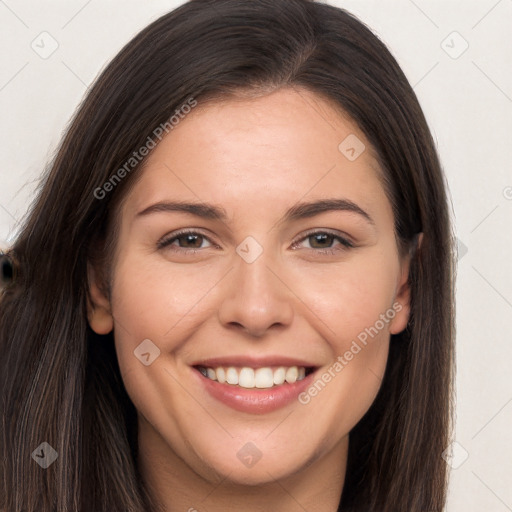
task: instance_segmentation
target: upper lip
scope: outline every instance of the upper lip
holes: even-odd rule
[[[231,356],[209,358],[196,361],[190,366],[200,366],[209,368],[226,367],[232,366],[241,367],[250,367],[254,368],[276,366],[281,366],[290,367],[294,366],[301,367],[312,367],[316,368],[318,366],[308,361],[300,359],[277,355],[261,356],[235,355],[229,355]]]

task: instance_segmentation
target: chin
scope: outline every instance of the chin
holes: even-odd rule
[[[290,450],[290,457],[284,457],[277,453],[261,453],[259,460],[255,447],[247,442],[233,457],[226,458],[225,453],[229,451],[221,453],[216,453],[201,460],[207,460],[210,468],[218,475],[216,480],[228,482],[233,485],[258,486],[275,483],[276,480],[283,480],[301,471],[311,464],[312,460],[304,453]]]

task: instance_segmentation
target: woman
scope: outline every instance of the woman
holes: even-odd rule
[[[6,284],[0,310],[2,443],[1,448],[2,511],[276,510],[413,512],[444,509],[448,473],[441,455],[449,443],[453,381],[453,274],[452,239],[444,181],[434,144],[415,94],[388,49],[359,21],[342,9],[304,0],[251,1],[195,0],[158,19],[133,39],[102,73],[72,122],[26,222],[4,263]]]

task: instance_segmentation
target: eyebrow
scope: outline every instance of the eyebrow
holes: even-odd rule
[[[289,209],[278,223],[282,223],[292,221],[313,217],[322,213],[334,211],[346,211],[358,214],[371,224],[375,226],[375,222],[369,214],[355,203],[347,199],[336,198],[332,198],[296,204]],[[188,213],[206,219],[227,222],[228,216],[224,208],[208,203],[204,203],[173,201],[162,201],[154,204],[137,213],[136,218],[142,217],[153,213],[170,212],[179,212]]]

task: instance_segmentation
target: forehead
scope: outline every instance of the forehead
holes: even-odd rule
[[[344,197],[367,204],[384,200],[379,168],[372,149],[358,126],[329,101],[307,90],[287,88],[257,98],[240,98],[199,104],[179,122],[148,156],[140,178],[127,199],[127,208],[132,211],[141,209],[150,202],[177,197],[219,203],[240,210],[246,208],[249,213],[256,208],[266,209],[326,195]]]

